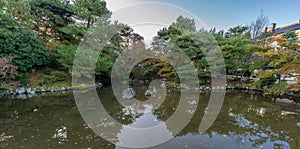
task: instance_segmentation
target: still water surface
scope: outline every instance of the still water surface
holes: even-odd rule
[[[152,147],[154,149],[181,149],[188,148],[192,149],[205,148],[284,148],[300,149],[300,129],[297,125],[300,121],[300,108],[288,105],[280,105],[273,102],[271,98],[239,92],[227,92],[222,109],[213,125],[204,133],[199,133],[198,130],[201,120],[206,110],[210,95],[209,93],[200,93],[200,99],[198,107],[195,111],[186,111],[187,113],[194,114],[192,119],[188,125],[178,134],[171,140],[158,146]],[[72,92],[63,94],[43,95],[22,100],[20,99],[0,99],[0,148],[74,148],[85,149],[89,148],[114,149],[125,149],[109,142],[96,135],[83,120],[76,106]],[[168,91],[166,98],[163,103],[159,106],[148,104],[141,104],[128,107],[122,107],[114,97],[113,92],[110,88],[103,88],[98,91],[100,99],[106,110],[113,118],[125,126],[140,127],[147,127],[162,124],[174,113],[179,101],[180,92],[175,90]],[[137,95],[137,99],[144,101],[151,100],[144,96],[145,86],[136,86],[133,88],[139,88]],[[120,128],[119,132],[114,139],[118,143],[118,136],[127,134],[125,128]],[[156,135],[173,135],[166,125],[164,132]]]

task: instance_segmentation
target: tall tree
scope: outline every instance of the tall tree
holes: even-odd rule
[[[241,36],[246,34],[248,29],[248,27],[246,26],[239,25],[234,27],[233,27],[228,30],[228,32],[226,32],[226,36]]]
[[[81,24],[85,25],[86,27],[90,27],[95,23],[98,18],[109,13],[109,11],[106,7],[106,2],[102,0],[76,0],[74,6],[75,4],[74,10],[76,14],[76,19],[81,20]]]
[[[0,12],[0,23],[1,33],[5,33],[3,32],[9,30],[14,30],[20,28],[20,24],[19,23],[14,20],[16,19],[14,19],[12,14],[8,12],[9,7],[7,1],[3,0],[5,1],[0,1],[0,7],[4,9],[1,9]]]
[[[251,22],[249,26],[249,30],[252,38],[254,38],[259,37],[262,33],[263,29],[267,27],[269,24],[269,17],[265,16],[262,10],[261,13],[257,18],[256,20]]]
[[[11,4],[5,1],[1,1],[0,4],[3,6],[4,10],[0,10],[0,28],[1,32],[0,37],[0,57],[10,57],[8,56],[16,57],[12,60],[12,64],[18,66],[18,72],[26,72],[34,68],[45,65],[47,62],[47,58],[48,54],[44,42],[34,35],[32,31],[22,28],[20,23],[14,19],[14,15],[7,10]]]
[[[220,76],[211,76],[211,71],[216,71],[220,70],[218,63],[220,59],[221,55],[217,54],[217,44],[212,36],[208,32],[203,30],[197,31],[194,20],[186,18],[180,16],[172,25],[159,31],[157,35],[154,39],[152,44],[152,48],[155,52],[163,54],[163,53],[168,52],[173,53],[174,57],[171,58],[175,61],[180,61],[182,58],[177,50],[182,50],[191,60],[195,67],[198,71],[198,75],[200,79],[200,84],[205,84],[209,77],[216,78]],[[163,61],[159,60],[149,60],[146,64],[146,72],[150,72],[152,71],[156,72],[159,76],[163,77],[174,78],[176,80],[176,73],[172,67],[167,63]],[[181,62],[181,64],[186,63],[191,63],[190,61],[188,62]],[[180,65],[180,69],[184,67],[183,65]],[[213,64],[217,64],[210,66],[207,64]]]
[[[238,69],[242,69],[243,68],[246,61],[245,61],[248,54],[247,50],[250,43],[250,40],[247,38],[243,36],[228,36],[230,37],[220,38],[219,37],[218,43],[220,47],[222,50],[226,65],[228,74],[234,74],[236,73]]]
[[[66,36],[64,32],[59,29],[63,28],[69,24],[73,24],[74,22],[72,18],[73,15],[74,17],[74,12],[72,12],[69,5],[60,0],[31,0],[30,3],[31,10],[31,14],[34,18],[34,23],[35,27],[34,30],[46,40],[44,41],[55,40],[61,41],[65,40],[69,40],[69,36]]]
[[[34,28],[33,21],[34,21],[30,11],[31,11],[31,8],[28,0],[16,1],[4,0],[2,1],[6,3],[6,7],[4,7],[6,12],[11,14],[16,21],[20,24],[22,28],[26,29],[31,30]]]

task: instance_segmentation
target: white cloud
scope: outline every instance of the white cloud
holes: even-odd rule
[[[107,6],[110,11],[115,11],[121,8],[125,7],[129,5],[135,4],[140,2],[142,1],[134,0],[104,0],[107,2]]]

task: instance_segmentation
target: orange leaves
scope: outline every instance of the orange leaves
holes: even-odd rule
[[[278,72],[281,74],[297,73],[300,73],[300,60],[298,59],[296,60],[295,60],[291,62],[286,64],[280,69],[279,70]]]
[[[275,38],[275,41],[281,46],[288,46],[289,45],[289,41],[285,38]]]

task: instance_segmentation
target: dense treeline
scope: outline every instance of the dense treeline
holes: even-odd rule
[[[50,85],[58,81],[66,82],[70,83],[73,61],[77,49],[88,29],[97,25],[97,20],[101,19],[101,25],[104,25],[100,32],[109,32],[115,29],[123,29],[117,33],[105,47],[98,59],[96,66],[96,78],[102,81],[109,80],[112,66],[120,51],[128,48],[137,41],[143,41],[143,38],[134,32],[133,29],[126,25],[110,21],[111,12],[106,7],[105,1],[99,0],[88,1],[86,0],[27,0],[19,1],[1,0],[0,5],[3,9],[0,12],[0,66],[1,88],[9,88],[15,86],[20,86],[33,85],[33,82],[37,82],[39,86]],[[275,74],[288,74],[292,72],[300,73],[299,62],[299,48],[297,35],[293,32],[288,32],[284,34],[279,38],[273,38],[270,33],[261,33],[261,29],[268,25],[268,18],[261,14],[256,21],[251,22],[250,26],[239,26],[233,27],[226,31],[213,29],[209,30],[197,30],[194,20],[180,16],[174,23],[167,28],[160,30],[154,38],[152,44],[148,50],[159,52],[166,50],[173,50],[172,46],[180,47],[190,58],[197,69],[200,80],[199,84],[207,84],[212,79],[218,76],[211,76],[211,70],[220,68],[209,68],[209,61],[219,62],[220,58],[212,49],[216,48],[213,43],[217,44],[222,53],[226,66],[226,71],[227,75],[241,76],[241,81],[245,78],[249,78],[254,76],[259,79],[243,82],[246,84],[255,87],[262,88],[274,84],[277,79]],[[163,77],[176,84],[180,83],[176,72],[171,65],[162,60],[154,59],[149,59],[140,63],[133,71],[131,77],[135,77],[139,78],[144,77]],[[299,83],[287,86],[286,82],[282,81],[279,85],[292,89],[299,88]],[[204,53],[207,52],[213,55],[208,60]],[[210,34],[215,39],[209,38],[202,38],[206,34]],[[269,71],[260,71],[266,67],[274,67]],[[198,46],[196,40],[207,46]],[[278,43],[278,47],[270,46],[274,42]],[[41,75],[33,72],[41,72]],[[145,48],[144,44],[141,48]]]
[[[283,79],[293,79],[298,76],[298,80],[300,80],[299,73],[299,66],[300,48],[298,38],[294,31],[290,31],[285,33],[280,36],[272,36],[272,33],[252,33],[255,26],[259,28],[265,28],[254,23],[249,26],[242,26],[242,25],[230,28],[228,31],[216,31],[216,29],[206,30],[203,29],[199,30],[196,29],[194,21],[190,19],[182,17],[178,17],[175,23],[159,31],[152,44],[152,50],[163,52],[165,50],[172,50],[174,45],[183,50],[190,58],[195,66],[198,70],[198,75],[200,80],[199,84],[202,85],[209,84],[209,80],[214,78],[210,72],[212,68],[209,67],[208,62],[210,60],[217,64],[219,63],[220,59],[224,58],[226,66],[226,71],[227,75],[235,76],[237,81],[240,81],[239,87],[247,88],[264,89],[266,93],[279,94],[284,94],[286,90],[299,91],[300,85],[296,82],[288,84],[286,80],[280,80]],[[170,78],[176,84],[181,83],[171,65],[163,61],[155,59],[145,60],[143,70],[144,73],[141,75],[163,77]],[[222,52],[222,57],[218,56],[212,56],[208,59],[204,52],[206,51],[210,51],[210,55],[218,55],[213,52],[215,47],[210,45],[215,42],[209,38],[202,38],[202,35],[208,33],[213,36]],[[262,13],[255,22],[261,22],[260,19],[266,20]],[[196,40],[201,40],[201,46],[197,45]],[[265,22],[260,25],[267,25]],[[276,46],[272,45],[276,42]]]
[[[84,0],[78,0],[74,1],[68,0],[30,0],[18,1],[2,0],[0,5],[3,9],[0,12],[0,48],[1,66],[1,76],[2,84],[6,84],[9,80],[17,85],[20,80],[23,86],[28,85],[29,79],[28,73],[37,71],[41,69],[46,69],[38,84],[42,85],[48,82],[48,85],[56,81],[70,81],[70,76],[65,78],[65,74],[58,72],[57,76],[51,75],[51,70],[55,69],[60,70],[66,70],[70,73],[72,69],[73,59],[78,46],[88,29],[96,23],[97,19],[101,19],[102,23],[107,27],[103,31],[118,27],[124,30],[110,40],[113,44],[106,46],[105,51],[99,58],[97,65],[96,74],[100,76],[108,76],[113,62],[117,55],[115,51],[123,49],[127,46],[123,43],[127,41],[127,38],[138,37],[142,38],[134,33],[132,29],[123,24],[109,21],[111,13],[106,7],[105,1],[99,0],[88,1]],[[10,64],[18,68],[12,72],[4,74],[4,69],[9,69]]]

